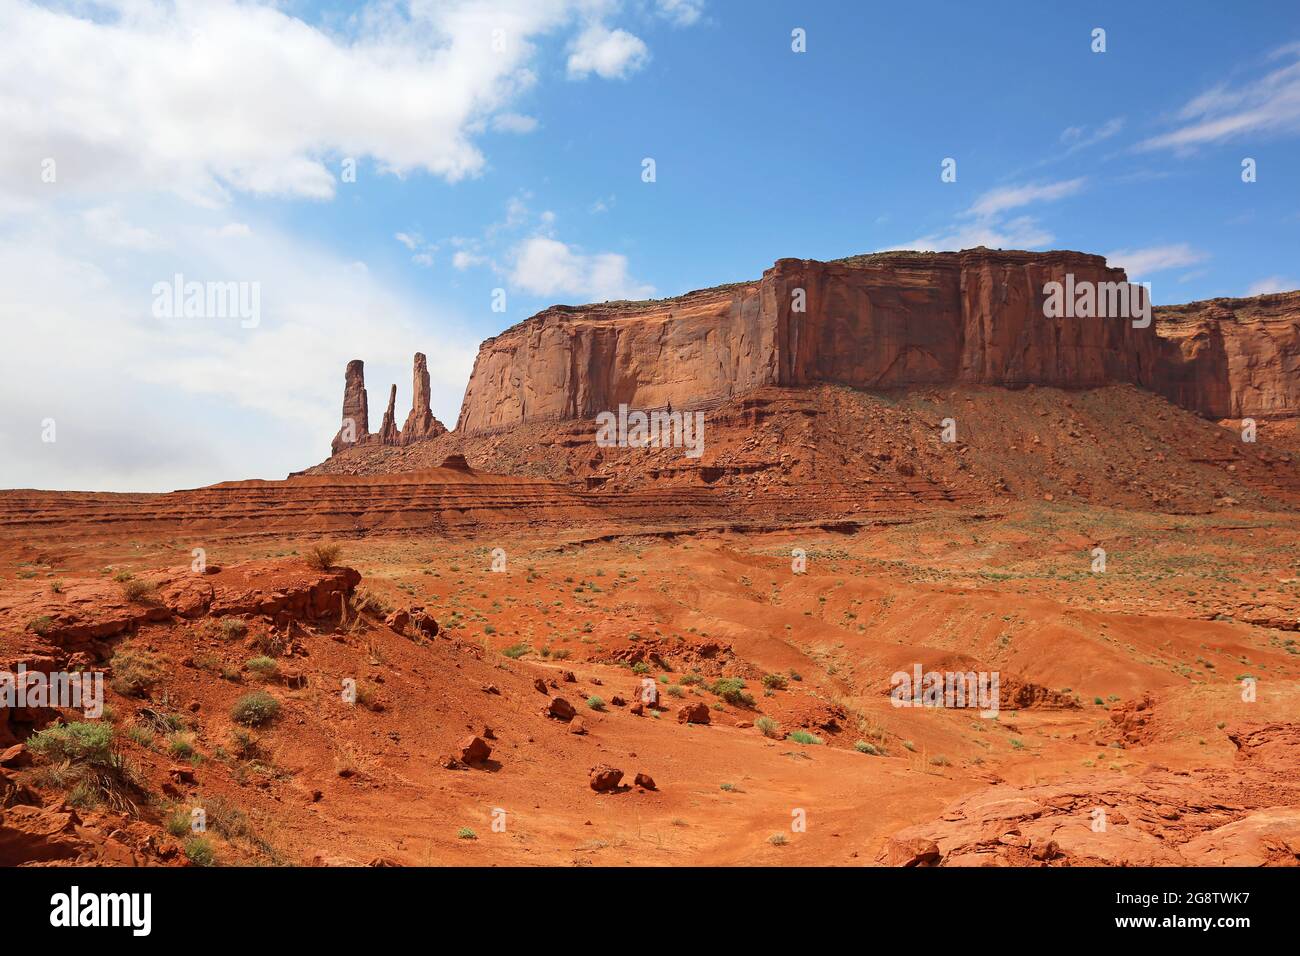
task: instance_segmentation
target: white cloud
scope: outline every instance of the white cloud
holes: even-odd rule
[[[238,242],[214,243],[210,234],[220,224],[194,208],[172,202],[140,224],[168,239],[166,246],[143,251],[108,245],[76,228],[80,218],[46,212],[18,225],[0,224],[0,322],[6,333],[6,374],[0,377],[0,448],[0,487],[84,488],[106,490],[165,490],[245,477],[279,477],[324,458],[339,419],[344,364],[353,357],[365,358],[372,399],[392,381],[409,390],[411,354],[420,349],[430,355],[435,415],[454,421],[478,342],[448,311],[396,292],[361,263],[344,260],[300,237],[288,236],[262,224]],[[258,282],[262,317],[256,328],[242,328],[238,319],[158,319],[151,316],[152,286],[179,271],[189,280]],[[57,442],[40,442],[40,422],[49,416],[57,422]],[[442,317],[436,330],[425,319],[434,310]]]
[[[1137,147],[1143,150],[1169,148],[1184,151],[1206,144],[1227,140],[1247,134],[1275,134],[1300,132],[1300,44],[1289,44],[1274,51],[1270,59],[1290,58],[1296,61],[1249,82],[1234,87],[1221,84],[1197,96],[1187,103],[1177,115],[1182,124],[1172,131],[1148,138]]]
[[[482,264],[486,262],[486,258],[464,250],[459,250],[453,254],[452,263],[454,268],[460,271],[464,271],[468,269]]]
[[[525,291],[539,296],[568,295],[587,301],[604,301],[620,299],[645,299],[655,291],[653,286],[637,282],[628,275],[628,262],[624,255],[612,253],[584,254],[555,239],[543,236],[536,236],[526,240],[515,250],[514,267],[510,277],[512,283]]]
[[[116,206],[95,207],[84,212],[82,216],[88,234],[98,241],[107,245],[135,249],[150,249],[158,244],[157,238],[148,230],[133,225],[125,219],[121,209]]]
[[[526,134],[535,131],[539,124],[537,118],[521,114],[508,112],[499,114],[493,118],[491,126],[494,130],[500,132],[519,134]]]
[[[567,64],[568,76],[573,79],[582,79],[594,73],[605,79],[623,78],[640,69],[648,62],[649,52],[645,43],[638,37],[621,29],[610,29],[602,24],[594,23],[589,26],[573,42]]]
[[[537,40],[588,15],[592,0],[484,0],[438,3],[372,3],[348,20],[348,33],[319,29],[273,5],[219,0],[180,4],[157,0],[104,0],[96,18],[78,16],[82,3],[48,9],[23,0],[0,0],[5,52],[0,67],[0,190],[45,198],[54,190],[39,177],[42,158],[56,159],[59,191],[115,192],[166,190],[211,206],[228,202],[232,191],[328,199],[342,186],[336,177],[343,159],[370,157],[378,171],[399,174],[421,171],[453,181],[480,173],[485,159],[471,137],[492,116],[494,128],[524,132],[528,118],[502,110],[514,96],[537,82],[530,66]],[[587,25],[570,58],[571,73],[623,76],[649,56],[644,42],[623,31]],[[502,50],[493,49],[494,30],[506,38]]]
[[[1260,280],[1252,284],[1247,291],[1247,296],[1255,296],[1278,292],[1285,292],[1300,289],[1300,282],[1279,275],[1275,275]]]
[[[705,0],[656,0],[656,10],[658,15],[678,26],[690,26],[697,22],[702,15]]]
[[[968,212],[975,217],[990,217],[1011,209],[1037,202],[1052,201],[1077,193],[1084,186],[1085,178],[1079,178],[1047,184],[1030,184],[993,189],[979,196]]]
[[[1117,250],[1105,254],[1108,264],[1114,267],[1124,268],[1130,280],[1136,280],[1150,274],[1174,268],[1180,268],[1202,262],[1209,258],[1209,254],[1196,249],[1185,243]]]
[[[1001,187],[985,192],[946,229],[886,248],[927,251],[953,251],[975,247],[1032,249],[1047,246],[1054,238],[1053,234],[1041,226],[1034,217],[1023,215],[1008,219],[1003,215],[1009,210],[1036,203],[1052,201],[1076,194],[1086,181],[1083,177],[1059,182]]]
[[[510,109],[538,80],[539,45],[553,35],[558,45],[621,9],[619,0],[377,0],[319,27],[290,14],[307,6],[275,0],[73,0],[42,6],[23,0],[0,0],[0,326],[6,331],[6,373],[0,377],[0,486],[157,490],[247,476],[276,477],[321,459],[338,424],[343,366],[350,358],[363,357],[378,406],[389,381],[408,388],[412,352],[429,354],[435,413],[449,424],[455,417],[480,336],[459,331],[453,312],[398,291],[391,276],[321,245],[322,237],[285,233],[254,210],[264,195],[325,201],[352,188],[339,176],[345,160],[355,159],[360,177],[425,173],[452,182],[479,174],[486,162],[474,139],[487,130],[527,133],[538,121]],[[161,320],[151,317],[151,288],[179,271],[189,280],[258,282],[262,317],[257,328],[241,328],[238,320]],[[568,253],[563,289],[590,295],[642,294],[622,256]],[[604,42],[586,46],[578,65],[601,76],[623,76],[647,61],[645,44],[623,31],[604,29]],[[428,264],[438,246],[409,231],[397,235],[417,264]],[[515,237],[532,221],[523,196],[506,216]],[[490,251],[465,244],[457,268],[490,261]],[[58,442],[40,443],[40,421],[57,419]],[[41,182],[42,161],[57,162],[57,182]]]

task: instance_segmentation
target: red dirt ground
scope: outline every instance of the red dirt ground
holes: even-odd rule
[[[604,459],[602,483],[564,464],[590,452],[544,443],[573,430],[553,429],[523,469],[524,439],[465,448],[475,473],[407,461],[419,473],[369,476],[373,461],[341,456],[326,467],[359,474],[235,483],[166,496],[0,492],[0,662],[10,668],[105,670],[114,749],[130,768],[99,790],[77,767],[32,747],[41,730],[78,715],[39,708],[13,713],[0,729],[0,863],[183,864],[206,849],[175,824],[197,806],[207,811],[207,846],[219,864],[788,865],[1300,864],[1300,565],[1295,465],[1287,442],[1244,447],[1224,428],[1120,388],[1073,395],[1038,389],[976,404],[957,418],[968,451],[938,446],[931,429],[962,394],[879,398],[832,390],[801,408],[775,395],[757,432],[724,427],[742,408],[719,409],[708,474],[664,468],[655,481],[635,479],[624,452]],[[995,720],[970,709],[893,707],[889,678],[918,664],[928,671],[998,671],[1004,697]],[[234,723],[234,703],[258,689],[280,702],[279,716],[253,731]],[[665,710],[634,713],[642,672],[655,679]],[[305,559],[323,538],[341,543],[336,569],[317,571]],[[603,764],[624,772],[618,790],[595,792],[590,771]],[[574,706],[581,728],[545,713],[557,696]],[[436,634],[391,616],[408,608],[437,620]],[[721,677],[745,682],[731,703],[713,688]],[[708,724],[681,723],[679,710],[703,703]],[[511,466],[530,477],[482,474],[487,459]],[[476,735],[492,748],[488,760],[466,760]],[[791,568],[795,548],[806,554],[806,573]],[[344,701],[344,681],[356,681],[358,701]]]

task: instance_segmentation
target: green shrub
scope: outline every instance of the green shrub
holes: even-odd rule
[[[459,839],[466,840],[472,840],[477,839],[477,835],[475,831],[468,827],[463,827],[458,830],[457,835]]]
[[[114,732],[112,726],[105,723],[74,722],[51,726],[30,736],[27,742],[28,747],[32,752],[52,759],[86,763],[95,766],[108,766],[112,763]]]
[[[191,814],[183,809],[177,809],[167,816],[164,825],[167,832],[171,835],[179,838],[187,836],[191,831]]]
[[[783,690],[787,688],[788,684],[787,678],[783,675],[772,673],[764,676],[762,680],[763,685],[767,688],[775,690]]]
[[[215,855],[213,847],[210,841],[204,837],[192,836],[185,841],[184,846],[185,854],[189,861],[195,865],[205,867],[212,866],[215,861]]]
[[[104,801],[119,812],[135,813],[137,809],[135,797],[144,793],[138,774],[114,747],[114,731],[111,725],[101,722],[74,722],[51,726],[30,736],[26,742],[31,751],[51,761],[51,766],[41,773],[41,782],[68,790],[68,799],[73,805],[89,809]]]
[[[587,704],[592,710],[600,711],[604,709],[605,703],[601,697],[594,695],[587,698]]]
[[[797,730],[788,735],[787,739],[805,745],[819,745],[824,742],[821,738],[805,730]]]
[[[878,756],[881,755],[881,750],[876,746],[863,740],[859,740],[854,744],[855,750],[861,753]]]
[[[195,756],[194,741],[193,735],[186,733],[175,733],[168,739],[168,753],[173,757],[180,760],[187,760]]]
[[[273,659],[266,656],[258,656],[247,661],[247,668],[263,678],[268,679],[275,676],[278,671],[278,663]]]
[[[710,688],[714,694],[733,706],[753,706],[754,702],[752,696],[745,692],[745,682],[739,678],[719,678]]]
[[[233,617],[226,617],[221,620],[220,629],[221,636],[228,641],[242,639],[247,633],[248,628],[246,622],[241,619]]]
[[[45,636],[52,630],[53,624],[53,620],[51,616],[47,615],[39,615],[29,622],[28,627],[35,633],[40,636]]]
[[[774,738],[778,736],[778,722],[769,716],[761,716],[755,720],[755,726],[765,737]]]
[[[524,656],[530,649],[528,644],[524,643],[517,643],[506,648],[501,652],[507,657],[516,660]]]
[[[261,727],[275,719],[280,712],[280,703],[271,695],[263,691],[255,691],[239,699],[232,709],[232,718],[235,722],[248,727]]]

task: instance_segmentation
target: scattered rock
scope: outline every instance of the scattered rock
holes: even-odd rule
[[[597,792],[609,792],[617,789],[623,777],[623,772],[607,765],[599,765],[590,770],[590,787]]]
[[[710,717],[708,705],[702,702],[685,705],[678,710],[677,718],[680,723],[701,724],[710,724]]]
[[[547,716],[567,722],[573,719],[576,715],[576,710],[568,701],[561,697],[556,696],[549,703],[546,713]]]
[[[462,740],[459,746],[459,759],[469,766],[480,765],[488,760],[492,751],[491,746],[481,737],[472,735]]]

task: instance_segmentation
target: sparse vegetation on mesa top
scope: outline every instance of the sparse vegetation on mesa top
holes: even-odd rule
[[[327,571],[334,567],[342,552],[342,546],[333,542],[323,541],[310,546],[304,555],[304,559],[309,566],[321,571]]]

